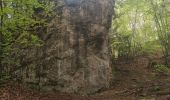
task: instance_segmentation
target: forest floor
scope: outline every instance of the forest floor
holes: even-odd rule
[[[81,96],[73,94],[69,94],[57,92],[50,92],[46,93],[42,92],[41,93],[25,88],[21,85],[19,85],[12,83],[5,84],[0,86],[0,100],[170,100],[170,75],[167,74],[154,71],[153,69],[148,67],[149,62],[148,58],[144,56],[141,56],[134,59],[136,60],[127,62],[128,61],[117,61],[114,66],[116,67],[115,70],[115,78],[113,84],[111,88],[105,91],[89,96]],[[154,58],[153,56],[153,59],[157,59],[160,57]]]

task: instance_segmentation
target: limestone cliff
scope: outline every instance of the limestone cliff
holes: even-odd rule
[[[109,87],[112,80],[112,72],[110,59],[108,39],[108,33],[111,26],[112,17],[113,11],[113,0],[56,0],[57,4],[62,5],[60,9],[61,16],[60,17],[60,22],[58,21],[59,17],[57,16],[51,19],[49,26],[47,30],[47,34],[44,36],[45,44],[42,48],[34,48],[24,51],[25,57],[23,60],[24,67],[23,71],[22,78],[25,83],[40,83],[41,89],[47,90],[51,90],[55,89],[64,92],[68,92],[82,94],[89,94],[94,93],[102,89]]]

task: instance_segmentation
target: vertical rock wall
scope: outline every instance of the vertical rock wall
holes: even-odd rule
[[[31,82],[33,83],[37,81],[41,83],[41,88],[46,90],[50,90],[54,89],[59,90],[63,92],[69,92],[83,94],[89,94],[94,93],[102,89],[109,87],[110,83],[112,80],[112,72],[110,59],[108,39],[108,33],[111,26],[113,9],[113,0],[55,0],[58,4],[62,5],[61,12],[62,15],[60,25],[58,25],[58,18],[57,16],[52,19],[48,28],[48,33],[45,38],[46,38],[46,42],[44,47],[39,49],[35,49],[36,53],[30,53],[33,55],[28,54],[33,57],[38,59],[28,61],[31,57],[25,60],[29,62],[24,70],[25,74],[24,73],[23,77],[24,82]],[[34,52],[33,48],[30,50]],[[38,72],[38,78],[36,70]]]

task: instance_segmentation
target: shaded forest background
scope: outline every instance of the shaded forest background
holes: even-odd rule
[[[113,16],[112,27],[110,30],[110,44],[112,52],[112,58],[113,64],[120,60],[131,61],[135,60],[139,56],[143,55],[147,55],[149,62],[148,66],[159,72],[170,73],[170,0],[116,0],[114,8],[115,12],[115,16]],[[49,24],[48,22],[55,16],[58,16],[58,19],[60,19],[60,10],[59,10],[62,6],[51,0],[0,0],[0,83],[4,83],[5,81],[9,80],[14,77],[14,72],[18,69],[22,69],[23,65],[22,60],[24,56],[24,50],[33,47],[38,48],[43,46],[47,38],[44,34],[48,34],[47,28]],[[158,58],[163,60],[163,62],[152,61],[152,58],[156,55],[160,55],[158,54],[162,55]],[[54,15],[54,11],[58,13],[57,15]],[[62,28],[59,23],[57,27]],[[55,5],[59,9],[54,8]]]
[[[112,52],[113,58],[127,58],[125,59],[133,58],[138,55],[145,54],[153,54],[159,51],[163,52],[162,58],[165,58],[166,64],[165,66],[169,67],[170,53],[170,28],[169,30],[170,24],[169,9],[170,2],[167,0],[139,0],[141,1],[135,0],[117,0],[115,6],[115,12],[117,14],[113,17],[113,21],[111,31],[110,30]],[[20,66],[21,61],[17,58],[21,55],[14,55],[17,53],[19,54],[23,48],[27,48],[29,46],[39,46],[43,45],[44,40],[43,35],[47,33],[48,22],[53,15],[53,10],[54,2],[46,0],[40,0],[42,1],[34,0],[29,0],[25,1],[21,0],[1,0],[1,6],[0,17],[1,21],[0,38],[0,55],[1,59],[0,61],[1,69],[6,69],[7,72],[1,72],[1,74],[6,74],[10,75],[9,66]]]

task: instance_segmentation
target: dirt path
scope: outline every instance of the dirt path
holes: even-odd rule
[[[134,61],[130,63],[123,62],[119,63],[116,64],[116,72],[115,81],[111,89],[102,93],[101,94],[106,97],[104,97],[103,100],[170,100],[170,76],[155,72],[153,69],[149,69],[148,66],[149,63],[147,58],[143,57],[139,57]],[[113,98],[110,98],[111,97]]]
[[[40,93],[24,88],[20,85],[12,84],[12,83],[4,85],[0,87],[0,100],[170,100],[170,76],[168,75],[158,73],[148,68],[148,59],[145,57],[139,57],[129,63],[127,63],[122,61],[115,64],[116,69],[115,70],[115,78],[113,84],[113,86],[109,89],[103,92],[95,94],[96,95],[86,96],[81,96],[72,94],[60,93],[58,92]]]

